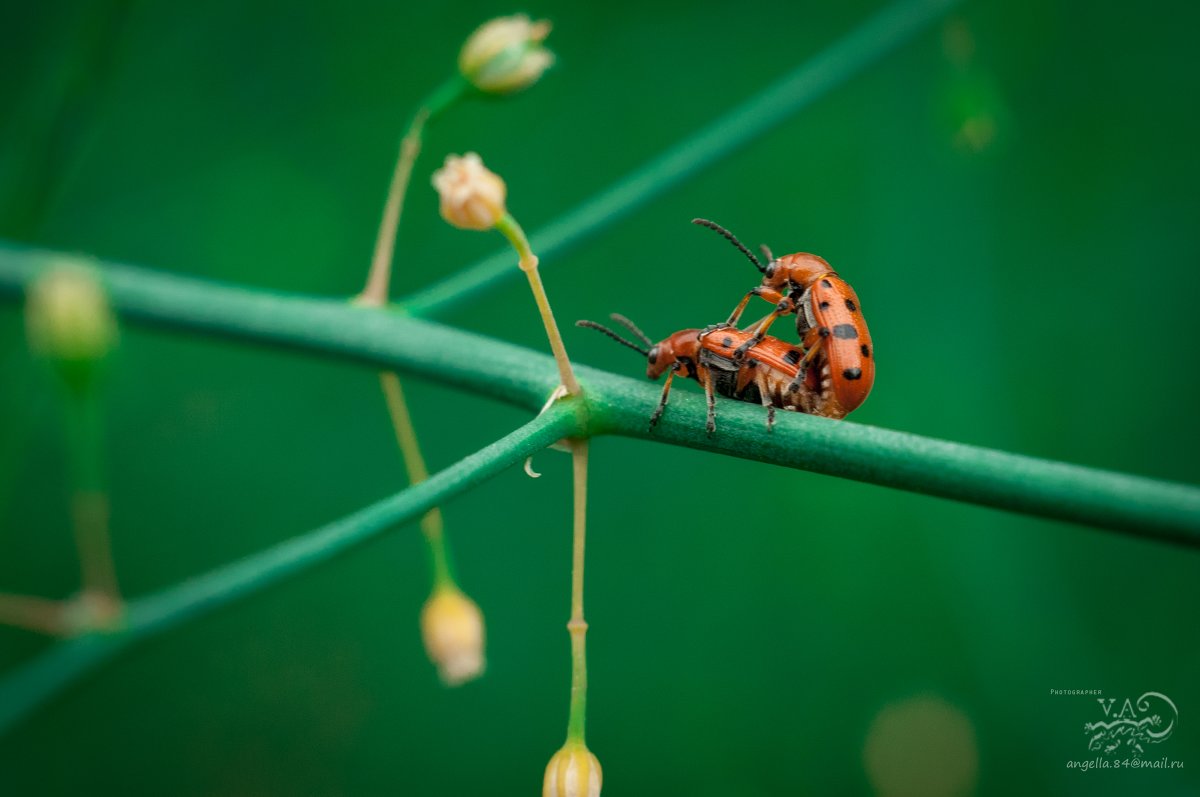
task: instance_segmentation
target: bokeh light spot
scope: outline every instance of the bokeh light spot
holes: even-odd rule
[[[974,728],[963,711],[937,696],[927,695],[907,699],[884,707],[873,720],[867,734],[864,749],[864,761],[868,777],[876,793],[882,797],[959,797],[974,793],[978,769],[978,753]]]

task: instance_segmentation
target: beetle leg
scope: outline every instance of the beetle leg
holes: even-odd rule
[[[747,293],[731,314],[725,326],[735,328],[752,296],[760,296],[771,302],[777,302],[784,297],[774,289],[758,286]]]
[[[736,326],[750,299],[754,296],[758,295],[761,289],[757,287],[746,293],[729,317],[725,325],[731,327]]]
[[[786,389],[786,393],[792,393],[800,389],[804,382],[807,372],[808,365],[820,350],[823,342],[829,333],[827,327],[811,328],[804,336],[803,344],[805,348],[805,352],[798,364],[797,374]]]
[[[669,372],[661,395],[660,402],[651,417],[649,424],[649,430],[652,430],[658,422],[664,410],[667,403],[673,377],[680,368],[680,363],[675,363]]]
[[[774,311],[763,319],[755,326],[752,337],[733,352],[733,359],[738,360],[743,359],[748,351],[761,341],[771,326],[781,315],[785,315],[796,310],[796,306],[792,298],[788,297],[779,300]]]
[[[767,431],[772,433],[775,420],[775,399],[771,392],[771,384],[766,374],[760,371],[755,375],[754,380],[759,392],[761,405],[767,409]]]

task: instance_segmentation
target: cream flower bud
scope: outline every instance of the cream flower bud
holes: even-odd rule
[[[543,797],[599,797],[601,792],[602,772],[597,758],[591,753],[583,742],[569,740],[551,759],[546,769],[543,787]]]
[[[468,153],[461,157],[454,155],[447,156],[443,168],[433,173],[432,182],[440,197],[440,211],[443,218],[452,225],[463,229],[488,230],[495,226],[506,213],[506,185],[501,178],[486,168],[478,154]]]
[[[37,278],[29,288],[26,312],[27,331],[31,346],[35,351],[52,357],[71,360],[99,359],[109,352],[116,340],[116,323],[104,290],[94,269],[81,263],[65,261],[52,267]]]
[[[420,621],[425,648],[430,659],[437,667],[442,681],[449,686],[456,686],[480,676],[485,668],[483,616],[478,606],[454,585],[436,587],[422,609]]]
[[[553,54],[541,45],[551,30],[549,21],[532,22],[526,14],[493,19],[481,26],[470,36],[460,52],[459,67],[462,74],[480,90],[491,93],[508,93],[521,90],[533,84],[554,61]]]
[[[83,388],[93,372],[93,365],[104,357],[115,345],[117,334],[116,320],[95,269],[82,263],[66,260],[54,265],[34,280],[27,290],[26,325],[29,342],[33,350],[56,361],[65,377],[73,387]]]

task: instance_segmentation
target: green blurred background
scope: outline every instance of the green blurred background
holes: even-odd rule
[[[1195,5],[1019,1],[965,6],[767,136],[544,266],[546,285],[562,321],[623,311],[656,336],[722,319],[757,276],[722,240],[687,224],[697,214],[718,220],[750,242],[823,254],[857,287],[881,359],[874,394],[852,421],[1165,479],[1200,483],[1197,274],[1200,257],[1200,75],[1194,53]],[[593,448],[588,600],[591,688],[589,735],[610,795],[872,794],[1066,794],[1195,794],[1200,709],[1197,554],[1090,530],[639,441],[600,439]],[[515,9],[486,3],[5,3],[0,9],[0,236],[188,274],[292,291],[347,296],[361,287],[400,128],[417,101],[452,70],[458,45],[479,21]],[[445,507],[463,587],[483,605],[490,629],[488,677],[455,691],[441,687],[420,646],[415,618],[429,586],[423,542],[411,526],[270,592],[142,645],[70,690],[0,741],[0,795],[290,795],[537,794],[544,765],[564,736],[568,688],[569,458],[545,452],[536,482],[513,470]],[[404,477],[374,373],[360,367],[127,326],[109,384],[114,553],[128,595],[152,591],[297,534],[399,489]],[[461,104],[429,130],[400,235],[394,295],[422,286],[498,249],[498,237],[453,230],[439,220],[427,177],[445,153],[476,150],[510,183],[510,208],[532,230],[590,196],[828,45],[881,7],[879,3],[545,3],[523,9],[553,19],[558,67],[526,95]],[[65,456],[54,383],[27,355],[17,309],[0,306],[0,589],[62,597],[78,586],[66,508]],[[1082,724],[1102,717],[1093,697],[1052,695],[1050,689],[1099,689],[1115,699],[1162,691],[1180,707],[1177,733],[1146,755],[1184,760],[1184,771],[1075,772],[1065,762],[1091,758]],[[442,468],[521,424],[528,413],[412,380],[409,394],[431,467]],[[526,288],[514,277],[452,323],[542,350],[546,343]],[[579,361],[636,376],[645,366],[600,335],[570,328],[566,344]],[[0,628],[0,669],[24,661],[48,643],[30,634]],[[872,779],[863,760],[869,734],[883,762]],[[704,487],[719,468],[725,496]]]

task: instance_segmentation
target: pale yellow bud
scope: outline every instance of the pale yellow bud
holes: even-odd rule
[[[456,686],[480,676],[485,668],[483,616],[478,606],[454,585],[436,587],[422,609],[420,621],[425,648],[430,659],[437,667],[442,681],[448,686]]]
[[[439,195],[441,215],[447,222],[462,229],[487,230],[495,226],[506,213],[506,185],[501,178],[486,168],[478,154],[468,153],[461,157],[454,155],[447,156],[443,168],[433,173],[432,182]]]
[[[543,787],[543,797],[599,797],[601,792],[602,772],[597,758],[591,753],[583,742],[568,741],[551,759],[546,769]]]
[[[80,262],[64,260],[47,269],[29,286],[26,310],[26,327],[31,348],[38,353],[65,362],[80,363],[98,360],[104,357],[115,344],[117,332],[116,321],[95,269]]]
[[[549,21],[532,22],[525,14],[493,19],[481,26],[470,36],[460,52],[459,67],[462,74],[480,90],[491,93],[509,93],[521,90],[533,84],[553,62],[554,55],[541,44],[551,30]]]

